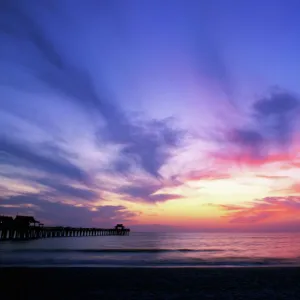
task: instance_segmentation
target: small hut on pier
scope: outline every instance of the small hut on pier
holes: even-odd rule
[[[125,228],[123,224],[118,224],[115,226],[115,230],[124,230]]]

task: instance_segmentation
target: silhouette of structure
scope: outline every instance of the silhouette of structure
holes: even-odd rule
[[[123,230],[126,228],[122,225],[124,224],[117,224],[115,227],[116,230]]]
[[[33,218],[35,217],[29,216],[25,216],[17,215],[14,220],[15,225],[18,227],[22,227],[27,228],[31,226],[35,226],[34,227],[38,224],[40,224],[41,223]]]
[[[42,238],[61,237],[69,237],[92,236],[125,235],[129,235],[130,229],[125,228],[123,224],[117,224],[114,228],[110,229],[97,228],[59,227],[44,227],[44,224],[36,220],[31,216],[19,216],[19,215],[14,218],[10,216],[0,216],[0,240],[25,240]]]
[[[13,217],[9,216],[0,216],[0,226],[8,226],[12,224],[14,220],[13,221]]]

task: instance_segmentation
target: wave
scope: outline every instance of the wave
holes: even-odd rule
[[[233,259],[227,258],[213,260],[193,259],[174,259],[152,260],[125,260],[103,259],[69,259],[65,258],[61,259],[55,258],[44,259],[16,259],[0,260],[0,266],[73,266],[83,266],[106,267],[266,267],[287,266],[291,267],[300,266],[300,259],[269,258],[251,259],[245,259],[237,258]]]
[[[155,249],[149,248],[143,249],[137,248],[133,249],[121,248],[123,249],[118,248],[114,249],[63,249],[45,249],[41,248],[43,249],[18,249],[10,250],[10,252],[27,253],[41,253],[45,252],[50,253],[48,252],[59,253],[72,253],[76,252],[81,253],[148,253],[181,252],[221,252],[225,250],[220,249],[165,249]]]

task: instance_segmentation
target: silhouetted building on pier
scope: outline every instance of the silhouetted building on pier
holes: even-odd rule
[[[34,226],[42,224],[39,221],[35,220],[35,218],[31,216],[25,216],[17,215],[14,220],[15,226],[18,227],[27,228],[31,226]]]
[[[0,226],[3,227],[11,226],[12,225],[14,221],[13,217],[9,216],[0,216]]]

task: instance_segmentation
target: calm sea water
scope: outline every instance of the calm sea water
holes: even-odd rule
[[[56,266],[146,266],[152,267],[165,266],[169,267],[176,266],[263,266],[271,266],[284,265],[291,266],[300,265],[300,234],[263,234],[187,233],[131,233],[131,236],[114,236],[59,238],[44,239],[19,242],[0,242],[0,265],[31,266],[43,266],[47,265]]]

